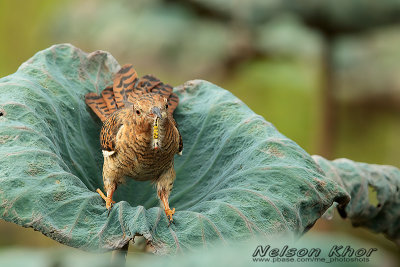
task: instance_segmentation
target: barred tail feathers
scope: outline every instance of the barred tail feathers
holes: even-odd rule
[[[134,70],[132,65],[130,64],[126,64],[119,70],[114,79],[113,89],[115,101],[117,108],[119,109],[125,106],[125,104],[128,100],[128,96],[133,93],[137,80],[138,80],[136,71]]]
[[[93,92],[92,92],[85,95],[85,102],[93,111],[100,119],[101,121],[105,121],[110,114],[106,104],[102,96],[100,96]]]
[[[101,94],[103,99],[107,107],[110,114],[111,114],[117,110],[118,109],[116,104],[114,95],[113,88],[114,87],[110,86],[106,88],[101,92]]]
[[[157,78],[152,75],[146,75],[141,78],[140,79],[138,83],[136,88],[135,88],[133,97],[137,96],[138,95],[147,93],[151,92],[154,93],[159,94],[168,99],[169,111],[172,114],[179,102],[179,98],[176,94],[172,93],[173,89],[173,87],[168,84],[165,84],[162,82]]]
[[[165,84],[152,75],[146,75],[139,79],[136,72],[131,64],[125,64],[118,72],[115,76],[113,85],[106,88],[102,91],[100,96],[93,92],[86,94],[85,101],[87,104],[102,121],[104,121],[117,110],[124,107],[128,103],[133,101],[133,99],[140,95],[152,92],[153,93],[159,94],[168,99],[169,111],[172,114],[179,102],[178,96],[172,92],[173,88],[169,84]]]
[[[169,107],[168,109],[171,114],[172,114],[178,105],[179,103],[179,98],[175,93],[171,93],[171,94],[168,99],[168,103]]]

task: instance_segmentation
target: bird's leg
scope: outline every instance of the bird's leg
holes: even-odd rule
[[[115,204],[116,202],[112,200],[112,196],[115,190],[114,191],[108,190],[107,192],[107,196],[105,196],[105,195],[99,188],[95,191],[106,201],[106,208],[109,209],[111,208],[112,204]]]
[[[157,193],[160,200],[164,207],[165,213],[168,219],[169,219],[169,223],[173,223],[173,219],[172,217],[175,212],[175,207],[171,210],[169,205],[168,198],[172,189],[173,185],[173,182],[175,178],[175,172],[173,167],[167,171],[160,176],[157,182]]]
[[[164,206],[165,213],[167,217],[168,218],[170,223],[173,222],[173,218],[172,217],[175,212],[175,208],[174,207],[171,211],[168,201],[168,196],[163,189],[162,191],[158,193],[159,197],[162,202]]]
[[[106,197],[100,189],[98,189],[96,190],[105,201],[107,210],[110,212],[111,208],[112,208],[112,204],[115,204],[115,201],[112,200],[112,197],[116,189],[116,184],[107,180],[104,180],[104,188],[106,189],[106,193],[107,195]]]

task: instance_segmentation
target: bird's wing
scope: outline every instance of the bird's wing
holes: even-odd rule
[[[178,128],[179,138],[179,149],[178,153],[181,155],[182,155],[183,147],[183,142],[182,137],[180,133],[178,127],[177,130]]]
[[[101,146],[103,153],[104,156],[108,156],[112,155],[115,151],[116,139],[117,134],[123,125],[120,120],[118,114],[119,116],[119,112],[114,112],[113,114],[106,119],[103,123],[102,130],[101,128],[100,138]]]
[[[179,148],[178,152],[181,156],[182,155],[183,147],[183,142],[182,137],[179,131],[178,125],[174,119],[172,117],[172,120],[177,131],[179,136]]]

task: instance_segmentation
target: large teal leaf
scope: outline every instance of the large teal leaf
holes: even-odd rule
[[[338,208],[340,215],[345,218],[349,218],[354,226],[359,227],[365,227],[377,233],[383,233],[390,239],[400,246],[400,170],[392,166],[369,164],[356,162],[346,159],[338,159],[333,161],[329,161],[319,156],[313,156],[314,160],[319,164],[326,174],[327,177],[335,181],[350,194],[351,200],[347,206],[343,206]]]
[[[98,141],[100,122],[84,104],[84,95],[90,91],[100,91],[112,82],[112,75],[120,68],[110,54],[100,51],[88,54],[70,45],[57,45],[38,53],[20,67],[16,73],[0,80],[0,107],[3,113],[0,120],[0,217],[25,227],[31,227],[64,244],[87,250],[102,251],[121,247],[136,235],[142,235],[151,242],[157,253],[172,253],[189,250],[197,246],[210,246],[216,239],[226,243],[253,236],[264,236],[280,233],[291,233],[297,236],[307,231],[334,201],[344,205],[348,200],[348,194],[332,180],[326,179],[323,172],[309,155],[295,143],[281,134],[269,123],[254,113],[242,102],[227,91],[205,81],[192,81],[174,89],[182,100],[175,114],[184,142],[184,156],[176,158],[177,179],[171,195],[171,206],[176,208],[175,224],[168,228],[168,221],[163,211],[159,206],[153,186],[149,183],[129,180],[126,185],[118,188],[116,195],[117,203],[108,217],[103,201],[95,191],[96,187],[102,187],[102,159]]]

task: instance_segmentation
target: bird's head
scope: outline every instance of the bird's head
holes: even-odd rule
[[[158,149],[160,141],[160,137],[162,129],[163,124],[168,118],[168,106],[167,99],[159,94],[149,93],[138,96],[133,102],[133,110],[135,118],[137,124],[142,126],[145,131],[150,130],[153,138],[153,145],[155,149]]]

